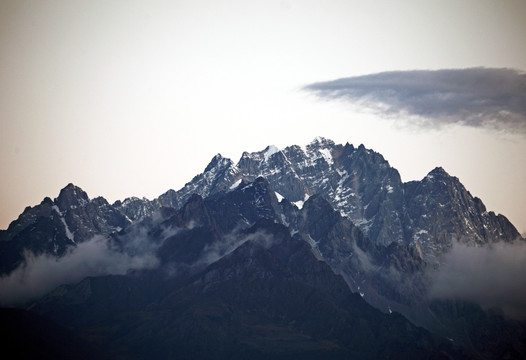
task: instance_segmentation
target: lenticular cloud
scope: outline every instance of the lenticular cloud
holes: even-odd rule
[[[481,68],[470,68],[466,69],[450,69],[430,71],[423,70],[415,71],[393,71],[308,84],[304,89],[326,99],[341,99],[375,111],[389,117],[403,117],[413,125],[425,127],[440,127],[453,124],[526,133],[526,73],[511,69]]]

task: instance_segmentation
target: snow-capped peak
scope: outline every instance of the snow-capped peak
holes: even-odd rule
[[[276,153],[280,152],[279,148],[273,145],[269,145],[271,146],[268,146],[264,154],[264,157],[265,161],[268,161],[270,157]]]
[[[308,143],[307,148],[311,148],[315,147],[320,148],[324,148],[331,147],[335,145],[334,141],[331,140],[320,136],[317,136],[309,145]]]
[[[326,148],[322,148],[324,149],[320,149],[319,151],[322,155],[326,162],[330,165],[334,164],[333,163],[333,160],[332,155],[330,150]]]
[[[227,167],[231,165],[232,165],[232,161],[228,158],[223,157],[222,155],[218,153],[219,154],[215,155],[205,169],[205,173],[217,167]]]
[[[242,180],[242,178],[239,179],[232,184],[229,188],[230,191],[234,190],[241,184]]]

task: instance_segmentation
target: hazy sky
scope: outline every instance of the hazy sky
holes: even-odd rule
[[[526,2],[520,0],[426,1],[150,1],[42,1],[0,0],[0,165],[2,172],[0,191],[0,228],[5,228],[29,205],[36,205],[46,196],[55,197],[69,181],[83,188],[92,197],[102,195],[111,202],[130,196],[154,198],[171,188],[178,189],[203,169],[217,152],[237,162],[243,150],[257,151],[272,143],[281,148],[293,144],[306,144],[319,134],[340,143],[362,144],[379,152],[400,171],[403,181],[420,179],[438,165],[459,178],[472,194],[481,198],[488,209],[506,215],[523,233],[526,229],[526,135],[523,109],[525,100],[521,71],[526,70]],[[454,120],[460,108],[449,100],[464,99],[457,87],[470,77],[475,67],[486,67],[481,79],[471,83],[470,90],[487,86],[486,79],[495,73],[499,82],[505,68],[514,69],[511,83],[513,96],[491,108],[467,107],[471,117],[458,121]],[[331,86],[340,78],[348,89],[365,80],[369,90],[360,87],[360,97],[328,95],[306,89],[314,83]],[[386,98],[384,88],[369,88],[371,81],[387,87],[391,71],[399,71],[404,88]],[[436,95],[437,86],[448,89],[440,102],[405,96],[429,89]],[[474,90],[470,102],[481,105],[501,98],[498,90],[489,93]],[[422,75],[427,85],[412,86],[415,74]],[[508,105],[512,108],[513,121],[501,121]],[[418,72],[412,70],[446,70],[462,70],[458,72]],[[375,100],[377,106],[370,107],[363,95]]]

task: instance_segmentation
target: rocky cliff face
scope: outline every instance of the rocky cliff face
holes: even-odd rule
[[[318,138],[304,148],[294,145],[281,150],[271,146],[261,151],[251,153],[245,152],[237,164],[218,155],[212,160],[203,173],[197,176],[182,189],[176,192],[168,192],[155,201],[160,204],[167,197],[179,199],[169,204],[179,207],[193,192],[205,197],[236,186],[241,178],[251,181],[263,176],[278,194],[300,208],[311,195],[319,195],[328,201],[333,208],[352,221],[363,233],[377,244],[388,246],[392,243],[411,245],[429,263],[438,264],[442,255],[449,250],[454,240],[471,244],[499,241],[513,241],[521,236],[505,217],[486,210],[481,200],[472,196],[456,178],[449,175],[441,168],[434,169],[423,180],[402,183],[399,173],[379,154],[360,145],[357,149],[351,144],[339,145],[328,139]]]
[[[456,241],[473,246],[502,241],[511,242],[521,237],[513,225],[502,215],[488,212],[480,199],[472,196],[465,188],[456,177],[452,177],[443,169],[439,167],[432,170],[422,181],[406,183],[404,187],[405,209],[404,229],[406,241],[419,249],[428,262],[438,263],[441,256],[450,249],[452,242]]]
[[[0,249],[2,272],[9,272],[23,261],[23,252],[45,253],[61,256],[67,249],[96,235],[106,235],[120,230],[131,223],[149,217],[161,208],[185,209],[187,216],[194,216],[199,201],[226,193],[224,203],[216,203],[207,210],[223,214],[225,226],[230,230],[235,226],[241,227],[253,223],[259,218],[270,218],[285,225],[303,236],[320,258],[328,262],[336,272],[342,273],[353,290],[370,297],[374,294],[383,309],[389,306],[378,293],[391,293],[388,297],[408,304],[409,300],[421,286],[403,276],[420,272],[426,267],[439,267],[444,255],[449,251],[454,241],[475,245],[501,241],[511,242],[521,236],[505,217],[486,210],[481,200],[472,196],[456,178],[449,175],[441,168],[433,169],[423,180],[402,183],[398,172],[379,154],[361,145],[357,148],[349,144],[341,145],[327,139],[318,138],[304,148],[294,145],[281,150],[273,146],[252,153],[244,152],[237,164],[219,154],[214,157],[202,173],[196,176],[178,191],[170,190],[153,200],[129,198],[110,205],[102,197],[90,200],[83,190],[71,184],[62,190],[55,200],[47,198],[39,205],[28,209],[1,234]],[[388,274],[392,273],[399,268],[409,289],[396,291]],[[373,273],[363,269],[370,265],[371,258],[385,271],[376,271],[375,280],[363,275]],[[358,263],[357,246],[367,253]],[[201,214],[200,222],[210,221],[210,214]],[[366,283],[376,285],[363,290]],[[271,209],[261,206],[271,202]],[[358,240],[365,237],[372,241]],[[197,195],[201,198],[189,201]]]
[[[211,335],[223,328],[202,317],[211,301],[216,310],[230,303],[230,293],[239,293],[239,283],[262,296],[270,296],[269,289],[263,290],[248,284],[254,281],[266,281],[271,289],[273,278],[280,293],[273,300],[278,308],[259,308],[255,327],[270,323],[281,328],[285,323],[271,323],[269,314],[298,324],[299,318],[285,313],[278,302],[298,301],[312,293],[317,293],[321,302],[341,300],[342,283],[360,298],[387,314],[399,312],[414,322],[445,335],[452,334],[481,359],[484,335],[499,337],[498,332],[481,333],[474,330],[481,326],[505,327],[514,346],[522,341],[524,328],[490,316],[481,310],[455,303],[435,304],[425,297],[429,286],[428,269],[438,269],[455,240],[472,247],[497,242],[512,242],[521,236],[505,217],[486,210],[481,200],[471,195],[459,181],[441,168],[433,169],[423,180],[402,183],[399,173],[379,154],[362,146],[342,145],[320,137],[304,148],[294,145],[281,150],[271,145],[260,152],[244,153],[237,164],[219,155],[215,156],[204,170],[178,191],[170,190],[153,200],[129,198],[110,205],[102,198],[89,199],[85,192],[71,184],[62,190],[55,200],[47,198],[35,207],[29,207],[4,231],[0,232],[0,269],[5,275],[24,262],[24,251],[59,257],[96,235],[102,236],[109,249],[133,256],[144,253],[156,258],[159,267],[150,271],[131,271],[143,280],[127,276],[99,277],[61,288],[41,301],[38,306],[42,312],[70,326],[84,326],[92,321],[102,321],[113,313],[125,313],[138,321],[131,313],[154,309],[157,314],[194,303],[204,304],[176,321],[198,320],[197,332],[212,328]],[[292,337],[326,323],[324,319],[318,319],[309,326],[294,328]],[[343,338],[308,334],[325,344],[341,344]],[[209,292],[226,302],[220,304],[198,296]],[[213,311],[212,317],[219,317],[220,323],[234,315]],[[243,325],[237,323],[228,332],[239,342],[247,339],[234,337],[234,330]],[[463,324],[455,322],[455,314],[467,314]],[[257,303],[238,294],[247,303],[246,312]],[[115,288],[115,298],[104,298],[109,288]],[[340,349],[344,357],[353,353],[346,346]],[[325,304],[304,311],[328,310]],[[98,292],[95,303],[89,303],[94,291]],[[180,298],[185,290],[194,295]],[[334,313],[346,317],[337,306]],[[157,308],[160,303],[171,304],[166,308]],[[121,300],[131,306],[122,308]],[[142,280],[152,284],[143,287]],[[71,302],[83,305],[77,309]],[[519,347],[516,354],[525,354]],[[373,352],[367,356],[381,356]]]
[[[35,255],[46,254],[57,256],[63,255],[67,249],[75,246],[97,235],[107,235],[113,232],[119,231],[131,223],[131,220],[101,197],[90,199],[84,191],[70,183],[61,190],[59,196],[53,200],[46,198],[37,206],[26,208],[19,218],[11,223],[8,229],[0,233],[0,273],[8,273],[21,264],[24,259],[24,252],[30,252]]]
[[[235,189],[204,198],[194,194],[178,211],[166,211],[152,219],[146,218],[111,237],[111,241],[123,244],[132,239],[134,232],[140,232],[152,242],[162,241],[157,252],[160,262],[157,269],[120,276],[90,277],[77,284],[63,286],[32,305],[32,311],[51,318],[64,325],[99,338],[102,346],[109,354],[138,359],[196,358],[213,359],[252,358],[259,359],[318,358],[341,359],[352,357],[371,359],[382,357],[399,358],[460,358],[465,354],[444,340],[414,326],[398,314],[385,314],[368,305],[359,295],[352,293],[342,277],[334,273],[328,263],[319,260],[312,247],[304,238],[305,231],[295,232],[278,222],[283,212],[274,192],[265,179],[259,178],[252,182],[242,182]],[[299,221],[299,225],[321,241],[328,230],[337,227],[350,243],[354,243],[359,230],[333,210],[318,226]],[[305,205],[305,211],[330,205],[321,198],[312,197]],[[320,244],[320,248],[328,251],[333,247]],[[357,234],[349,234],[354,228]]]

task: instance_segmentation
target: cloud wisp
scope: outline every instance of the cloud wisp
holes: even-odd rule
[[[199,258],[192,266],[197,267],[207,266],[219,260],[233,252],[239,247],[248,241],[252,241],[267,249],[271,248],[277,241],[272,235],[262,231],[256,231],[255,233],[245,234],[241,234],[234,230],[234,232],[228,235],[224,236],[221,240],[210,245],[205,246]]]
[[[445,263],[439,270],[432,275],[432,284],[429,294],[431,298],[442,299],[460,299],[475,302],[485,308],[499,307],[510,317],[526,320],[526,242],[521,241],[513,244],[499,243],[477,248],[455,243],[450,253],[446,256]]]
[[[97,235],[88,240],[70,248],[63,256],[59,257],[49,254],[36,255],[29,251],[24,253],[25,261],[9,274],[0,277],[0,305],[18,305],[44,295],[60,285],[75,283],[89,276],[120,275],[136,270],[154,269],[160,267],[160,261],[156,252],[167,238],[178,233],[181,229],[174,227],[162,227],[159,238],[153,238],[149,235],[149,231],[153,225],[145,222],[132,225],[123,233],[108,237]],[[156,218],[160,214],[154,214],[153,220],[154,224],[159,223],[163,218]]]
[[[120,275],[136,270],[156,269],[162,266],[168,271],[168,275],[175,275],[179,269],[189,269],[197,271],[225,257],[247,241],[253,241],[266,248],[271,247],[276,241],[271,235],[264,232],[258,231],[252,234],[245,234],[235,231],[218,241],[204,247],[199,255],[197,260],[191,264],[175,263],[162,264],[158,256],[158,250],[168,238],[175,236],[183,230],[177,227],[162,227],[159,238],[152,238],[147,225],[140,224],[129,228],[126,233],[117,235],[116,238],[96,236],[69,249],[64,256],[58,257],[48,254],[36,255],[30,252],[24,253],[25,261],[9,274],[0,277],[0,306],[16,306],[40,297],[51,291],[60,285],[76,283],[89,276]]]
[[[384,72],[362,76],[343,78],[331,81],[314,83],[302,88],[324,99],[341,99],[374,111],[388,117],[403,118],[411,124],[419,127],[434,128],[455,124],[474,127],[526,133],[526,73],[506,68],[484,68],[400,71]]]
[[[29,252],[25,254],[25,262],[8,275],[0,278],[0,304],[7,305],[17,305],[43,295],[60,285],[78,282],[88,276],[95,276],[113,274],[126,274],[129,270],[148,269],[157,267],[159,262],[153,252],[143,252],[132,254],[115,250],[110,247],[106,238],[97,235],[91,239],[78,245],[77,247],[71,248],[67,254],[61,257],[44,254],[37,256]]]

